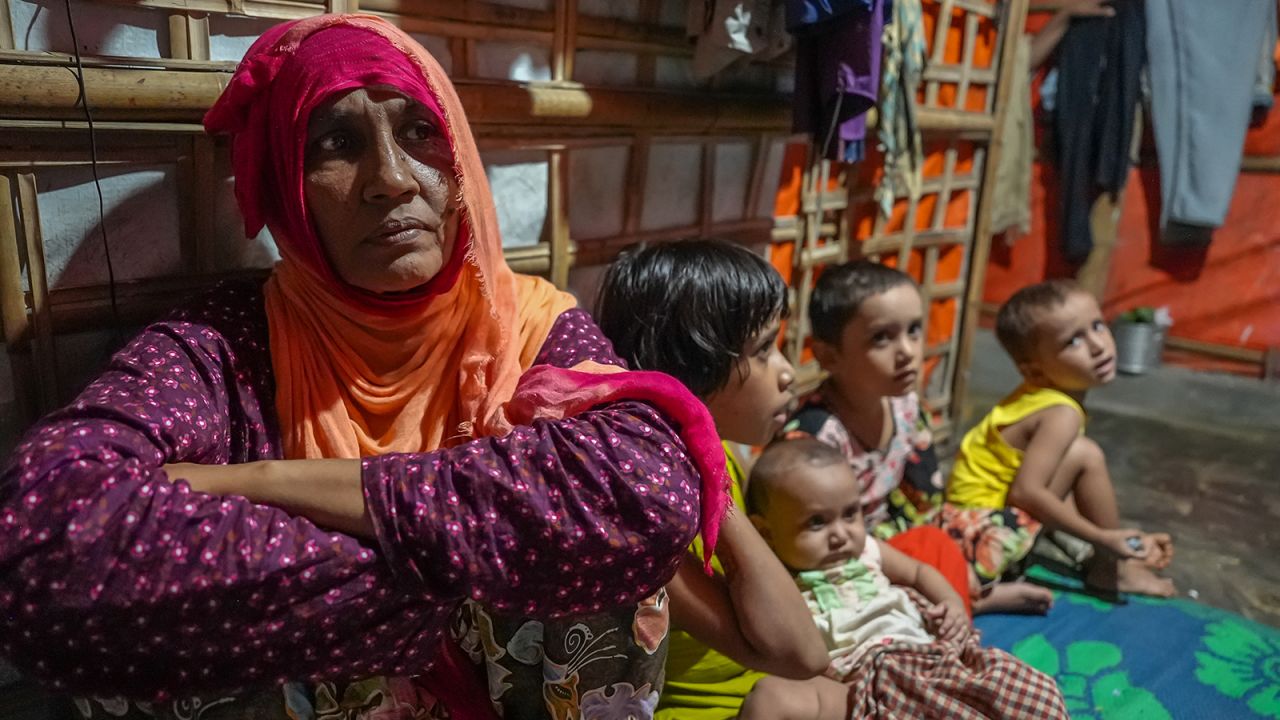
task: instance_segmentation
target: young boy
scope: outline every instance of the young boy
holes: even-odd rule
[[[868,536],[861,512],[861,485],[841,452],[813,438],[802,437],[780,442],[767,448],[752,470],[746,498],[751,521],[793,575],[826,642],[831,662],[825,677],[803,682],[766,679],[757,684],[739,716],[742,720],[794,718],[843,718],[878,716],[887,709],[893,717],[1010,718],[1066,718],[1064,703],[1054,681],[1000,650],[980,648],[961,599],[937,571]]]
[[[720,241],[692,240],[638,248],[624,253],[607,271],[595,313],[600,327],[632,369],[664,371],[681,381],[706,404],[723,441],[762,446],[780,429],[793,402],[793,369],[777,347],[777,335],[786,311],[786,287],[778,273],[759,256],[742,247]],[[826,650],[803,602],[783,568],[742,512],[743,475],[731,452],[726,451],[735,506],[726,513],[716,551],[714,579],[704,574],[698,544],[668,587],[672,632],[666,664],[666,681],[657,713],[659,719],[723,720],[734,717],[751,687],[767,673],[788,678],[812,678],[827,668]]]
[[[1096,587],[1159,596],[1173,596],[1174,584],[1154,572],[1167,566],[1174,554],[1170,537],[1121,527],[1114,491],[1101,448],[1083,434],[1086,417],[1082,404],[1088,389],[1110,382],[1116,375],[1115,344],[1095,299],[1071,281],[1055,280],[1026,287],[1014,294],[1000,309],[996,323],[997,337],[1024,377],[1024,383],[1001,402],[964,437],[949,484],[940,522],[959,542],[981,578],[993,580],[1028,551],[1041,524],[1064,531],[1092,544],[1095,550],[1085,581]]]
[[[923,303],[913,278],[898,270],[870,261],[855,261],[827,268],[816,283],[810,308],[814,355],[829,377],[787,426],[788,433],[806,433],[842,451],[862,486],[862,511],[872,533],[880,539],[905,538],[898,534],[930,523],[943,499],[943,484],[927,420],[915,391],[923,359]],[[1027,583],[1009,583],[983,588],[978,578],[957,558],[960,577],[952,583],[972,597],[974,613],[1009,611],[1046,612],[1053,600],[1050,590]]]

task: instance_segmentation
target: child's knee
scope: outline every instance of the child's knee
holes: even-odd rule
[[[1106,462],[1105,455],[1101,447],[1091,438],[1081,435],[1074,440],[1067,450],[1067,460],[1084,468],[1105,467]]]

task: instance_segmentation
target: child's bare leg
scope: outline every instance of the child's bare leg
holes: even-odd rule
[[[739,720],[846,720],[849,711],[848,706],[849,687],[822,675],[805,681],[791,680],[770,676],[758,681],[744,703],[738,715]]]
[[[1173,543],[1170,535],[1166,533],[1152,533],[1140,532],[1139,536],[1141,543],[1148,553],[1143,557],[1137,560],[1148,567],[1157,570],[1161,570],[1168,567],[1174,555]],[[1080,514],[1085,515],[1074,495],[1070,495],[1065,499],[1074,506]]]
[[[1113,486],[1102,450],[1094,441],[1082,436],[1073,441],[1049,484],[1050,490],[1064,499],[1071,495],[1081,515],[1102,529],[1120,528],[1120,519]],[[1168,597],[1176,592],[1172,581],[1158,576],[1147,566],[1149,562],[1166,564],[1172,553],[1172,542],[1166,534],[1153,534],[1142,537],[1151,557],[1145,560],[1120,560],[1106,552],[1098,552],[1091,561],[1086,581],[1094,586],[1128,592]]]
[[[981,583],[975,571],[970,566],[969,573],[969,582],[971,593],[973,614],[1002,613],[1046,614],[1053,604],[1053,594],[1049,589],[1023,581],[994,583],[984,595],[981,591]]]

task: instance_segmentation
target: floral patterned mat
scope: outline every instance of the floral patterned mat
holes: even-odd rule
[[[1280,718],[1280,630],[1253,622],[1237,615],[1183,599],[1161,600],[1130,596],[1125,604],[1114,604],[1078,591],[1079,582],[1035,566],[1029,578],[1056,588],[1056,603],[1047,618],[1009,615],[980,616],[975,623],[984,633],[984,643],[1003,648],[1057,679],[1074,719],[1126,720]]]

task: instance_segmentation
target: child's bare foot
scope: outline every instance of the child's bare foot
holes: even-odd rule
[[[1101,589],[1160,597],[1172,597],[1177,593],[1173,581],[1159,576],[1141,560],[1123,560],[1117,561],[1099,558],[1092,564],[1086,576],[1086,584]]]
[[[975,599],[973,603],[974,615],[988,613],[1005,613],[1046,614],[1053,604],[1053,593],[1048,589],[1028,582],[996,583],[986,596]]]

